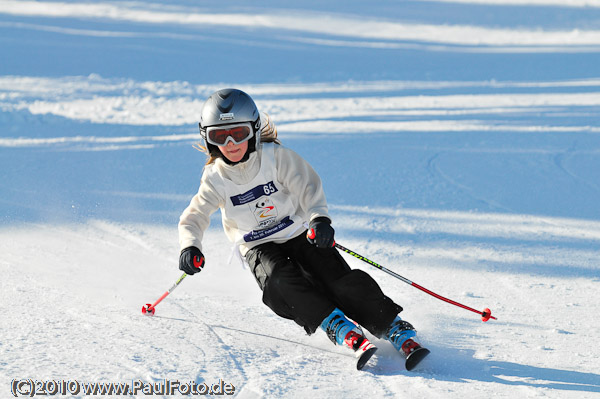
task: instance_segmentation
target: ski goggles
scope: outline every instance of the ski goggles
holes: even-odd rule
[[[253,137],[253,130],[250,123],[239,123],[241,124],[206,127],[206,141],[211,144],[219,146],[225,146],[230,141],[237,145],[242,143]]]

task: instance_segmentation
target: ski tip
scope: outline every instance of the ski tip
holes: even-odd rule
[[[357,370],[361,370],[378,349],[377,347],[373,346],[372,348],[368,349],[362,353],[362,354],[358,359],[356,364]]]
[[[408,355],[405,364],[406,369],[409,371],[413,370],[430,352],[429,350],[423,347],[420,347]]]

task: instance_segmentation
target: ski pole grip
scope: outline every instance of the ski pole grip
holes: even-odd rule
[[[195,268],[200,269],[203,267],[204,261],[205,260],[203,256],[201,257],[197,255],[193,257],[193,263]]]

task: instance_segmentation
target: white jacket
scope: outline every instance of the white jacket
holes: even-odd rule
[[[199,190],[181,216],[178,226],[180,249],[194,246],[202,250],[202,238],[210,222],[210,217],[219,207],[221,210],[223,227],[230,241],[238,244],[242,256],[251,248],[263,242],[284,242],[303,233],[302,223],[321,216],[329,218],[326,200],[319,176],[307,162],[292,150],[277,144],[268,143],[258,145],[256,151],[251,153],[247,161],[230,166],[219,157],[214,163],[205,166]],[[246,206],[255,205],[249,201],[257,201],[264,205],[264,201],[274,201],[279,213],[266,225],[260,222],[246,209],[245,214],[239,213],[244,206],[235,207],[233,203],[240,205],[239,197]],[[249,190],[263,175],[266,181]],[[269,178],[274,184],[273,189],[268,188]],[[284,224],[292,218],[294,225]],[[273,235],[269,229],[280,230]],[[267,230],[267,234],[259,234]],[[263,185],[266,192],[262,193]],[[276,192],[273,196],[269,191]]]

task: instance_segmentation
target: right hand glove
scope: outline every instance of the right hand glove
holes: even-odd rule
[[[201,271],[205,263],[205,259],[203,253],[197,248],[193,246],[185,248],[181,251],[179,259],[179,269],[183,271],[188,275],[192,275]]]

